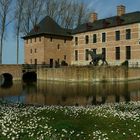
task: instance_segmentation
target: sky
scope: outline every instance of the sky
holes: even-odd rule
[[[91,11],[98,13],[98,19],[106,18],[108,17],[115,16],[116,14],[116,7],[121,4],[126,6],[126,13],[137,11],[140,11],[140,0],[80,0],[83,1],[85,3],[90,10]],[[12,30],[12,25],[9,25],[9,27],[7,31],[6,38],[4,42],[3,57],[3,64],[16,64],[16,40],[14,36],[14,30]],[[23,39],[20,39],[20,44],[19,63],[22,64],[24,63],[24,48]]]

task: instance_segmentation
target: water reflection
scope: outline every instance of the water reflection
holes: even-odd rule
[[[12,78],[11,75],[9,76],[8,74],[5,74],[6,76],[4,77],[3,75],[0,75],[0,86],[1,88],[11,88],[13,84]],[[8,76],[7,75],[8,75]],[[10,77],[10,78],[9,78]]]
[[[1,84],[1,88],[11,88],[13,85],[13,81],[5,81]]]
[[[113,102],[119,102],[123,101],[127,102],[132,101],[140,101],[140,81],[129,82],[103,83],[75,83],[55,82],[48,82],[40,81],[37,83],[30,83],[26,84],[21,82],[14,82],[12,86],[9,89],[0,87],[0,98],[9,102],[19,102],[27,104],[42,105],[63,105],[61,106],[68,105],[98,105]]]

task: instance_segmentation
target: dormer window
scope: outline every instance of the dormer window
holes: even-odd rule
[[[108,21],[104,20],[103,21],[103,26],[104,28],[108,27],[110,23]]]
[[[39,26],[37,25],[34,26],[34,31],[37,32],[39,31]]]
[[[92,24],[90,23],[86,23],[86,26],[87,30],[91,30],[92,28]]]
[[[116,19],[116,23],[117,25],[121,25],[122,24],[124,20],[119,17],[121,16],[117,16]]]

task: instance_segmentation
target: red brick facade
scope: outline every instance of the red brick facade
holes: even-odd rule
[[[61,64],[62,61],[64,61],[69,65],[71,65],[71,55],[72,49],[71,45],[72,39],[68,37],[52,36],[40,36],[42,37],[38,37],[27,39],[25,41],[25,64],[51,64],[53,67],[56,63]]]
[[[117,16],[101,20],[97,20],[97,14],[93,13],[90,18],[95,18],[89,20],[93,22],[93,25],[91,22],[84,25],[88,28],[82,31],[78,30],[74,33],[69,36],[61,35],[45,34],[34,36],[31,35],[24,38],[25,42],[25,64],[49,64],[53,66],[57,63],[57,64],[61,64],[62,61],[65,61],[69,65],[87,65],[91,62],[91,57],[86,54],[87,50],[96,49],[96,54],[105,52],[107,62],[111,65],[119,65],[127,60],[131,66],[135,66],[140,65],[140,12],[131,14],[131,13],[125,15],[125,6],[121,5],[117,7]],[[138,15],[137,20],[133,19]],[[94,28],[91,31],[90,28]],[[54,33],[55,34],[55,30]]]
[[[124,26],[120,26],[94,31],[83,33],[81,33],[74,35],[74,38],[78,37],[78,45],[75,45],[75,41],[73,38],[73,59],[72,64],[81,65],[88,65],[91,60],[90,56],[89,55],[89,60],[86,60],[86,49],[96,49],[97,54],[102,53],[102,49],[105,49],[106,51],[106,56],[107,62],[111,65],[119,65],[126,60],[127,60],[131,63],[129,64],[135,65],[140,64],[140,39],[139,41],[140,33],[140,26],[139,22],[134,24]],[[130,57],[128,60],[127,57],[127,46],[130,46]],[[74,51],[77,50],[78,52],[78,59],[79,60],[75,61]],[[126,39],[128,29],[130,29],[130,39]],[[116,32],[118,31],[120,32],[120,36],[118,41],[116,38]],[[106,33],[105,42],[102,41],[102,33]],[[85,36],[89,36],[89,41],[86,45],[85,40],[86,42]],[[93,43],[93,37],[95,33],[96,35],[96,43]],[[119,47],[120,51],[120,52],[116,52],[116,47]],[[116,57],[117,53],[120,53],[117,55],[121,56],[117,59]]]

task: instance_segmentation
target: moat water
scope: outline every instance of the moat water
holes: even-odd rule
[[[88,105],[95,105],[107,103],[123,102],[136,101],[140,101],[140,81],[123,82],[109,83],[80,83],[60,82],[53,82],[39,81],[36,83],[26,83],[14,81],[13,83],[9,83],[6,85],[2,85],[0,88],[0,101],[8,103],[19,103],[35,105],[63,105],[61,106],[69,105],[67,106],[76,105],[76,106],[81,105],[85,106]]]

